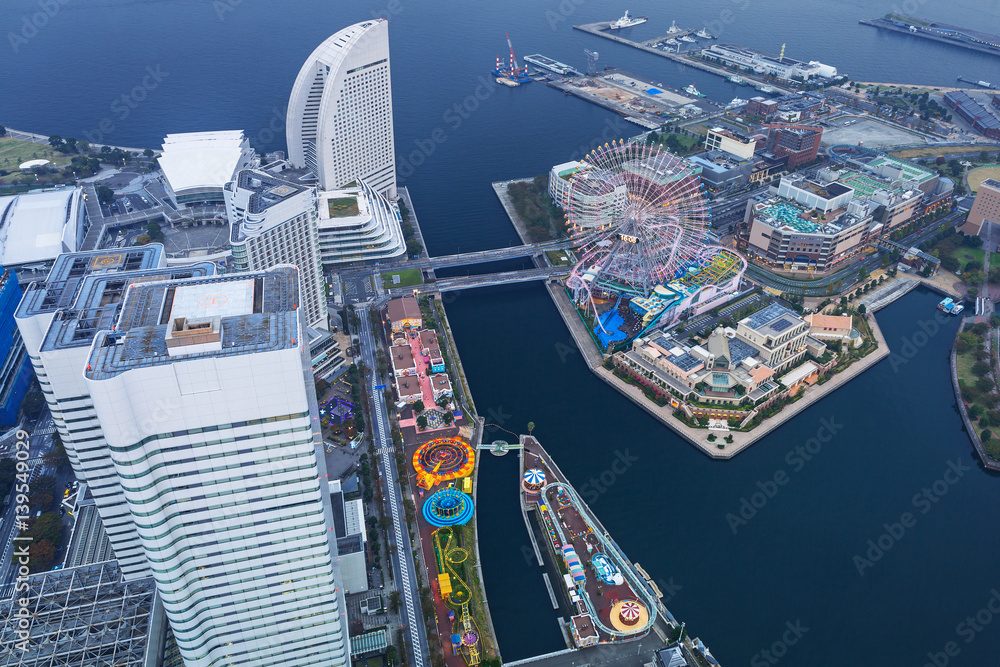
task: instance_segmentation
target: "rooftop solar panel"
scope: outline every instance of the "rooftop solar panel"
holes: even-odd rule
[[[773,330],[780,333],[794,324],[786,318],[782,318],[774,322],[770,325]]]

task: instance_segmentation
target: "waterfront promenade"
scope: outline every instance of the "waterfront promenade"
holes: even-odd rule
[[[712,432],[705,429],[688,426],[673,416],[674,409],[669,406],[659,406],[648,399],[639,387],[625,382],[603,366],[604,355],[598,350],[569,298],[561,287],[547,284],[547,288],[591,371],[599,378],[631,400],[642,409],[677,433],[710,457],[717,459],[730,459],[804,410],[860,375],[890,354],[888,346],[874,317],[867,319],[877,343],[877,348],[866,356],[856,361],[843,371],[833,375],[822,385],[812,385],[800,393],[796,401],[786,406],[776,415],[764,420],[755,428],[750,431],[716,431],[716,442],[709,442],[708,437]],[[721,439],[725,435],[733,436],[733,443],[726,443]]]

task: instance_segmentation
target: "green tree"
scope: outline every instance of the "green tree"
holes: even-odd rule
[[[396,613],[399,611],[401,604],[401,594],[399,590],[391,592],[389,600],[389,609],[392,613]]]
[[[143,154],[146,158],[150,158],[154,156],[154,151],[148,148],[143,150]]]
[[[530,437],[535,427],[535,423],[533,421],[529,421],[527,425],[527,426],[529,434]]]
[[[447,411],[443,416],[444,424],[448,425],[452,424],[454,420],[454,413],[451,411]]]
[[[412,404],[413,410],[415,414],[419,414],[425,410],[425,406],[422,400],[419,399]]]
[[[63,147],[64,143],[62,138],[58,135],[52,135],[48,137],[48,142],[51,147],[57,150],[59,150]]]
[[[99,202],[104,205],[110,205],[114,197],[114,191],[110,187],[103,185],[98,185],[96,189]]]
[[[427,425],[427,420],[425,416],[419,415],[416,420],[416,424],[419,430],[423,431],[422,430],[426,429]]]

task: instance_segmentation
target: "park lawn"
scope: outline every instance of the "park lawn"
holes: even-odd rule
[[[424,284],[420,269],[406,269],[398,271],[388,272],[382,274],[383,288],[390,289],[396,287],[409,287]],[[398,284],[393,282],[393,276],[399,276],[400,280]]]
[[[553,266],[566,266],[572,264],[566,251],[562,250],[554,250],[552,251],[546,251],[546,255]]]
[[[970,170],[966,178],[967,185],[970,191],[976,192],[983,181],[989,178],[1000,180],[1000,164],[991,164]]]
[[[0,140],[0,169],[16,171],[21,163],[36,159],[46,159],[57,165],[69,164],[72,156],[57,152],[48,145],[3,136]]]
[[[976,261],[980,268],[984,265],[985,248],[971,248],[963,246],[959,246],[952,252],[952,256],[960,263],[960,270],[964,270],[965,264],[971,261]],[[995,252],[991,252],[990,262],[992,267],[1000,266],[1000,254]]]

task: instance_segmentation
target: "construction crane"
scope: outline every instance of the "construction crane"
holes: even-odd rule
[[[519,69],[512,45],[509,35],[509,33],[505,33],[510,53],[510,66],[512,74],[515,76],[519,73]]]
[[[596,64],[598,60],[599,56],[598,52],[589,49],[585,49],[585,53],[587,57],[587,71],[588,75],[593,75],[596,71]]]

